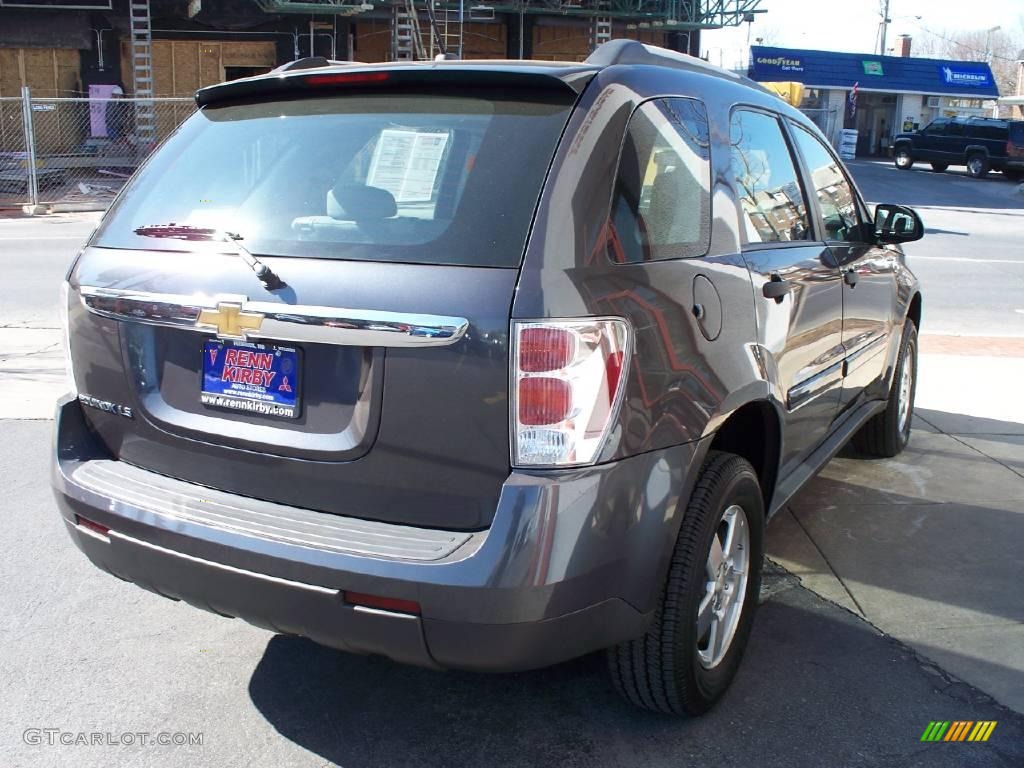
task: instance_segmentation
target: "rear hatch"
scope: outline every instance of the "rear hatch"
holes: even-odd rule
[[[114,457],[150,470],[234,493],[348,516],[448,528],[486,527],[509,469],[508,385],[509,314],[523,251],[544,178],[576,94],[554,78],[556,86],[537,88],[523,85],[382,87],[312,91],[207,105],[180,128],[133,179],[108,214],[70,276],[69,325],[74,376],[87,417]]]

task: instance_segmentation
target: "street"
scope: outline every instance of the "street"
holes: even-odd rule
[[[488,766],[1005,766],[1024,764],[1024,570],[1019,553],[1024,536],[1024,405],[1018,396],[1024,371],[1024,197],[998,175],[983,180],[858,160],[849,164],[867,200],[918,207],[929,234],[906,249],[924,293],[918,408],[910,448],[895,460],[865,461],[843,452],[768,527],[766,576],[750,646],[735,683],[718,707],[701,719],[678,720],[635,710],[614,695],[599,654],[538,672],[493,676],[425,671],[376,658],[347,655],[172,602],[99,572],[74,548],[49,491],[50,411],[63,385],[57,290],[68,265],[97,220],[95,213],[0,220],[0,480],[5,531],[0,547],[0,680],[6,704],[0,709],[0,762],[5,766],[73,765]],[[922,743],[921,734],[932,720],[998,722],[986,743]],[[30,728],[103,735],[99,744],[52,743]],[[201,743],[159,746],[142,743],[158,733],[201,734]]]

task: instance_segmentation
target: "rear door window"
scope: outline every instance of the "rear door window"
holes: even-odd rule
[[[612,260],[622,263],[701,256],[707,252],[710,241],[710,151],[708,121],[704,105],[697,100],[686,98],[665,98],[645,102],[631,116],[620,157],[612,207],[612,224],[615,236],[610,239]]]
[[[751,243],[764,243],[798,241],[813,239],[803,192],[799,183],[794,160],[778,119],[768,113],[740,109],[733,112],[730,128],[731,172],[736,192],[742,209],[747,241]]]
[[[133,180],[100,227],[95,246],[185,251],[180,238],[141,236],[136,229],[168,224],[237,233],[246,249],[258,254],[385,261],[513,267],[518,265],[547,170],[572,106],[569,94],[510,90],[498,93],[492,88],[458,92],[369,93],[207,107],[188,120]],[[187,249],[224,246],[190,242]]]

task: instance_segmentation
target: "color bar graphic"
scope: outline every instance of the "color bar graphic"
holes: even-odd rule
[[[998,721],[930,721],[920,739],[923,742],[961,742],[965,741],[976,742],[983,742],[988,741]]]

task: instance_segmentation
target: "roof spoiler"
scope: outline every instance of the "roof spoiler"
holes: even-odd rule
[[[396,66],[392,64],[381,66],[329,61],[320,57],[311,57],[314,61],[300,60],[268,74],[226,82],[200,89],[195,94],[196,104],[201,107],[232,100],[278,98],[312,94],[352,91],[358,89],[432,85],[456,87],[487,85],[509,88],[517,87],[561,91],[576,97],[597,70],[590,67],[557,74],[529,68],[498,69],[461,61],[429,62]]]

